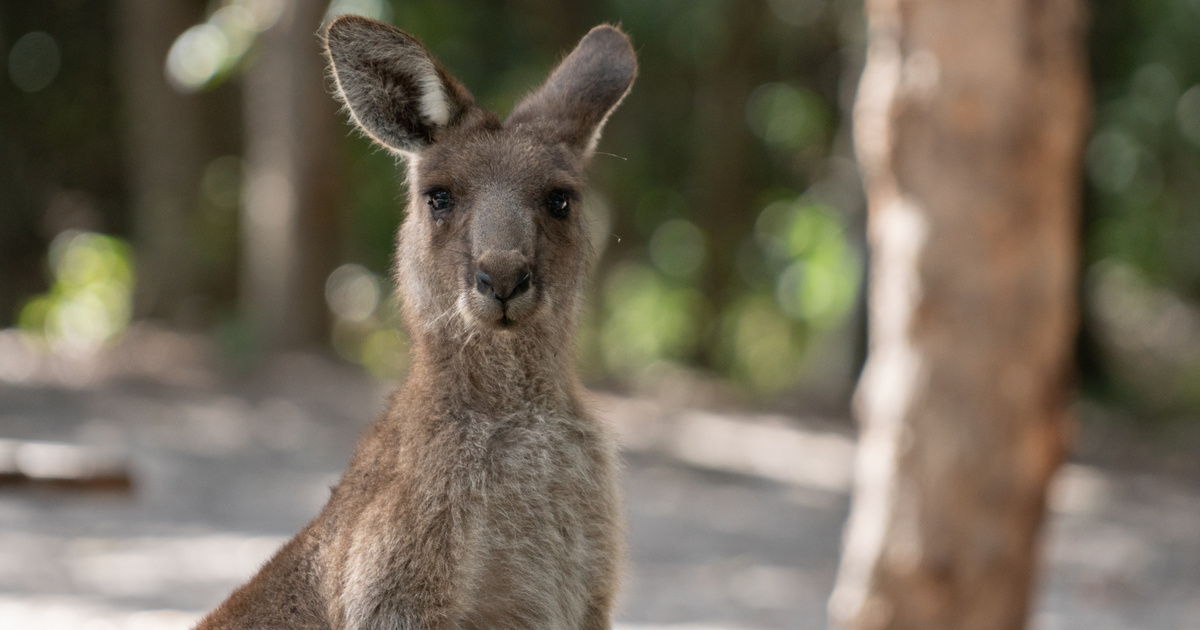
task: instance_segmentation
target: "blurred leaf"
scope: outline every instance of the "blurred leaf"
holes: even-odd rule
[[[21,310],[18,320],[20,327],[35,338],[42,338],[54,351],[71,353],[92,352],[120,335],[127,327],[130,321],[133,284],[132,252],[124,242],[114,237],[93,233],[68,231],[58,236],[51,248],[51,265],[54,281],[48,293],[30,299]]]

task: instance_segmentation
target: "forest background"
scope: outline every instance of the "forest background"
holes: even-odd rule
[[[8,78],[0,83],[0,319],[5,347],[83,356],[116,342],[135,321],[212,335],[234,375],[277,347],[326,347],[384,380],[403,374],[406,344],[390,300],[389,265],[406,192],[395,160],[349,130],[322,82],[317,59],[311,85],[273,87],[266,72],[274,47],[319,48],[314,28],[296,44],[260,37],[283,4],[269,0],[56,0],[0,4],[0,57]],[[419,36],[484,105],[504,113],[596,22],[619,22],[636,43],[643,68],[637,85],[609,126],[593,165],[588,211],[599,257],[578,349],[591,384],[636,391],[699,381],[740,402],[843,415],[865,355],[865,203],[848,124],[866,39],[861,3],[853,0],[689,0],[558,3],[545,1],[339,0],[311,3],[318,14],[362,13],[401,25]],[[1200,33],[1200,0],[1096,1],[1091,3],[1090,63],[1095,113],[1086,152],[1080,333],[1075,351],[1089,416],[1159,429],[1194,425],[1200,400],[1200,62],[1193,45]],[[268,223],[251,219],[246,203],[265,188],[255,161],[271,160],[263,143],[282,134],[309,151],[284,176],[301,226],[287,239],[271,241]],[[264,305],[264,273],[277,264],[295,270],[294,290]],[[272,95],[313,103],[285,120],[271,115]]]

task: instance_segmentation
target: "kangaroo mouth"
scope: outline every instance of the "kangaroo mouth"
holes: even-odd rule
[[[478,324],[498,330],[514,330],[533,319],[539,310],[541,293],[534,287],[518,296],[502,300],[490,295],[483,295],[473,289],[464,292],[459,304],[467,317]]]
[[[491,327],[497,330],[511,331],[519,328],[528,321],[529,317],[518,319],[506,311],[500,314],[498,318],[490,320]]]

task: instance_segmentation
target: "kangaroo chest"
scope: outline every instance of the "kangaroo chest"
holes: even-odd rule
[[[518,424],[500,427],[487,436],[471,475],[471,513],[465,538],[469,551],[465,577],[472,593],[463,626],[483,628],[530,627],[565,628],[580,627],[589,606],[588,596],[595,582],[617,558],[610,540],[616,516],[613,458],[608,441],[593,432],[577,429],[577,424],[554,418],[534,417]]]

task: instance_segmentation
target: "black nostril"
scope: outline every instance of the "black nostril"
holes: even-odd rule
[[[527,270],[522,270],[518,276],[516,284],[509,297],[518,295],[528,290],[531,284],[531,273]]]
[[[476,289],[482,294],[486,296],[491,295],[495,295],[492,285],[492,279],[488,274],[481,270],[476,272]]]

